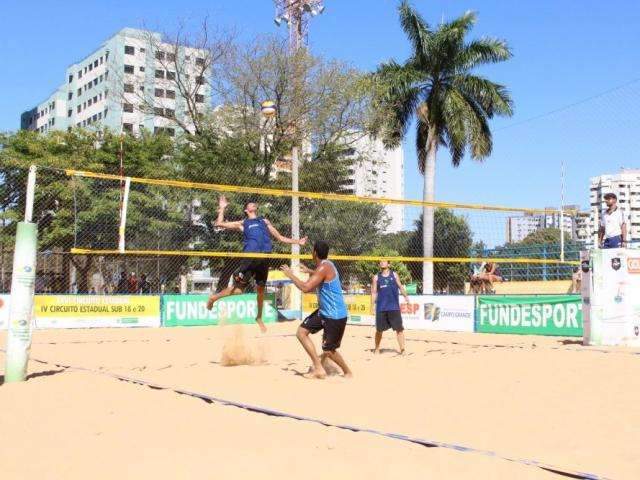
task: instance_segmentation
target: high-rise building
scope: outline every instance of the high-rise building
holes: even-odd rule
[[[122,131],[136,133],[142,128],[153,132],[164,131],[170,135],[174,135],[176,125],[183,125],[189,130],[194,126],[187,112],[200,105],[204,108],[211,103],[211,93],[208,78],[210,74],[206,51],[162,42],[161,34],[126,27],[107,40],[88,56],[67,68],[64,83],[46,100],[21,115],[21,128],[41,132],[70,129],[74,127],[107,127],[116,132]],[[191,92],[188,100],[181,92]]]
[[[362,136],[351,142],[344,156],[352,162],[349,170],[350,178],[342,191],[360,196],[368,196],[404,199],[404,154],[401,146],[394,149],[386,149],[381,140],[366,136]],[[385,229],[386,234],[404,230],[405,213],[403,205],[385,205],[385,209],[389,222]]]
[[[548,213],[532,214],[527,214],[520,216],[512,216],[507,218],[506,229],[506,239],[507,243],[516,243],[522,241],[529,235],[540,229],[549,228],[555,228],[559,229],[561,225],[560,220],[561,216],[558,211],[552,207],[545,207]],[[566,233],[565,238],[568,234],[572,239],[576,239],[577,235],[576,230],[576,216],[567,213],[563,215],[563,228]],[[578,211],[578,205],[567,205],[564,210],[571,211]]]
[[[597,243],[597,235],[602,214],[606,207],[603,197],[608,193],[615,193],[618,199],[618,204],[623,210],[628,219],[628,241],[640,240],[640,170],[634,169],[623,169],[617,174],[607,174],[591,178],[590,185],[590,233],[593,243]]]

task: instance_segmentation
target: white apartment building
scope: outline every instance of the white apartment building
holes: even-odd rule
[[[365,136],[354,141],[347,150],[346,157],[352,160],[349,182],[342,191],[360,196],[368,196],[394,198],[399,199],[404,198],[405,187],[404,182],[404,154],[402,146],[395,149],[386,149],[381,140]],[[386,205],[385,210],[389,219],[389,223],[385,229],[385,233],[392,233],[404,230],[405,214],[405,209],[403,205]]]
[[[600,221],[602,213],[606,208],[604,200],[604,195],[608,193],[615,193],[618,199],[618,204],[624,211],[628,219],[628,240],[640,240],[640,169],[622,169],[620,173],[616,174],[608,174],[591,178],[590,183],[590,233],[593,243],[596,244]]]
[[[153,132],[162,131],[173,136],[176,131],[176,119],[188,127],[192,125],[187,114],[187,103],[177,87],[177,76],[194,92],[193,101],[204,109],[211,104],[211,93],[208,79],[210,72],[206,65],[207,51],[163,43],[160,34],[143,30],[124,28],[106,41],[91,54],[66,68],[65,81],[48,99],[21,115],[21,128],[45,133],[54,130],[62,130],[74,128],[109,128],[115,132],[137,133],[143,128]]]
[[[507,243],[516,243],[522,241],[529,235],[540,229],[547,228],[560,228],[560,215],[554,207],[545,207],[550,213],[532,214],[527,214],[520,216],[512,216],[507,218],[506,227],[506,239]],[[563,217],[563,223],[564,231],[568,233],[574,240],[577,237],[575,216],[565,214]],[[569,205],[564,208],[567,210],[578,210],[578,206],[574,205]]]

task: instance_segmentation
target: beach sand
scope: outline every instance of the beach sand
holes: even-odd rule
[[[1,479],[151,478],[158,479],[195,478],[334,478],[539,479],[566,478],[540,468],[504,458],[540,461],[566,470],[587,472],[615,479],[640,478],[640,455],[636,454],[640,435],[640,355],[631,349],[582,347],[578,339],[407,331],[407,355],[397,356],[394,335],[385,334],[381,356],[371,354],[373,328],[348,326],[341,350],[356,375],[350,381],[336,374],[322,381],[303,378],[310,364],[295,337],[296,323],[272,324],[264,337],[255,326],[140,329],[51,330],[34,332],[28,382],[0,385]],[[177,389],[307,417],[493,452],[495,456],[446,448],[430,448],[400,440],[249,411],[176,393]],[[158,384],[160,390],[116,379],[113,374]],[[0,374],[5,361],[0,352]]]

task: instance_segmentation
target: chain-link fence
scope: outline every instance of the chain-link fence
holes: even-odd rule
[[[38,168],[34,218],[39,227],[39,246],[37,291],[59,293],[139,293],[208,291],[226,286],[239,261],[243,246],[243,233],[215,227],[219,197],[225,195],[230,205],[225,212],[225,220],[243,220],[245,202],[257,202],[259,215],[266,217],[283,236],[291,236],[292,191],[242,185],[186,182],[148,178],[131,178],[129,184],[117,176],[85,172]],[[421,291],[423,281],[422,262],[434,262],[433,291],[440,293],[456,293],[465,291],[472,276],[482,272],[482,262],[497,263],[502,280],[514,282],[569,280],[581,246],[571,238],[571,211],[562,220],[566,226],[564,259],[562,263],[558,211],[439,203],[427,204],[411,200],[358,197],[336,193],[300,192],[300,232],[310,240],[301,250],[302,260],[308,261],[314,241],[322,239],[329,243],[346,292],[366,292],[380,257],[390,258],[404,281]],[[0,289],[6,293],[10,285],[13,234],[24,209],[25,170],[13,169],[5,173],[3,180],[6,190],[12,192],[13,200],[3,211],[0,252]],[[272,287],[283,282],[276,269],[292,258],[290,245],[275,240],[270,258]],[[434,228],[425,233],[434,237],[433,257],[424,257],[422,215],[424,206],[434,209]],[[514,217],[531,226],[516,239],[508,227]],[[543,245],[534,243],[541,230],[546,232]]]

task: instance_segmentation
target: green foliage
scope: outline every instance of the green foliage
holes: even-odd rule
[[[457,215],[448,209],[436,208],[434,215],[434,257],[463,258],[468,257],[473,243],[471,230],[465,218]],[[444,290],[451,293],[464,291],[464,282],[469,278],[469,266],[465,263],[439,263],[434,263],[434,289],[438,291]],[[422,217],[416,221],[416,229],[413,233],[413,240],[409,242],[411,256],[421,256],[422,251]],[[421,264],[411,264],[410,267],[413,278],[420,279],[421,271]]]
[[[458,166],[467,150],[473,159],[480,160],[488,156],[492,149],[492,139],[488,121],[495,115],[511,115],[513,110],[511,97],[504,86],[472,73],[474,69],[487,64],[501,62],[511,58],[511,51],[504,40],[486,37],[476,40],[466,40],[476,20],[476,14],[469,12],[454,20],[432,28],[416,10],[403,0],[399,7],[400,23],[411,44],[411,56],[401,64],[392,60],[379,66],[372,78],[375,109],[377,113],[372,129],[382,136],[388,146],[396,146],[400,144],[413,120],[417,120],[417,147],[420,171],[424,172],[428,135],[433,136],[436,145],[444,145],[451,151],[453,164]]]
[[[543,228],[535,231],[526,236],[519,244],[522,245],[553,244],[560,244],[560,228]],[[564,232],[565,242],[570,242],[572,237],[566,232]]]

